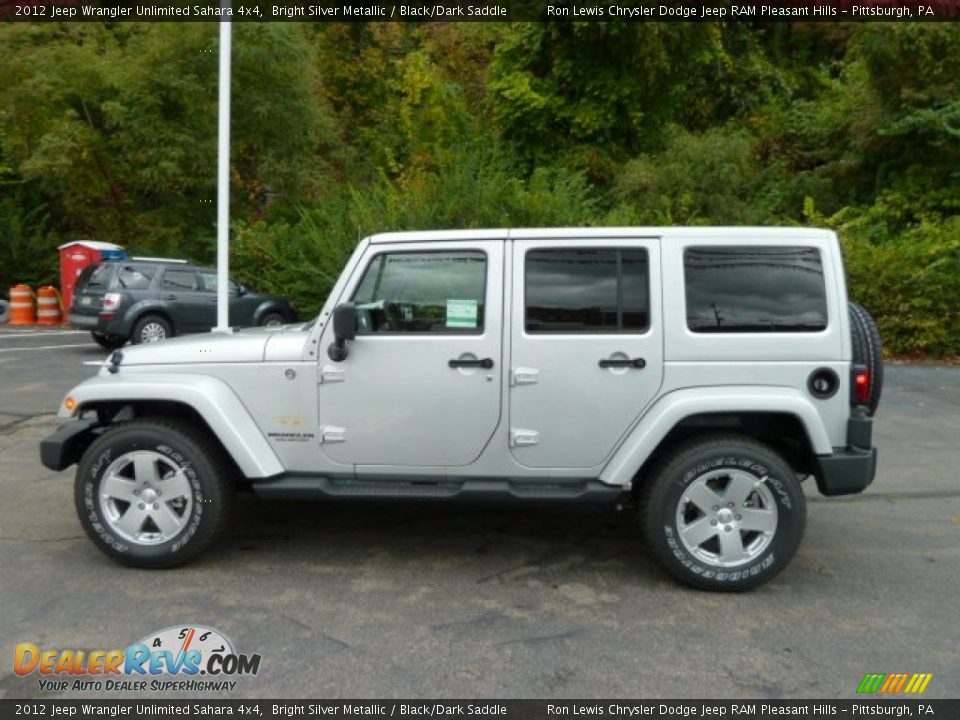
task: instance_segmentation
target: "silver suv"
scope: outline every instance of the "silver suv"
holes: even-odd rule
[[[75,500],[81,523],[98,547],[116,560],[144,568],[185,563],[211,544],[227,525],[235,488],[244,487],[270,498],[483,498],[522,503],[538,501],[602,502],[634,508],[651,551],[675,578],[701,589],[740,590],[763,584],[790,561],[804,532],[806,504],[800,481],[812,477],[823,495],[860,493],[874,478],[876,459],[870,432],[883,378],[879,336],[869,313],[847,301],[841,253],[835,233],[813,228],[699,228],[484,229],[480,230],[381,234],[360,242],[317,319],[307,324],[201,335],[113,352],[97,375],[68,392],[59,417],[72,420],[40,445],[43,463],[56,471],[77,463]]]

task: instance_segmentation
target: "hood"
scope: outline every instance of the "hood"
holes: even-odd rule
[[[230,334],[213,332],[175,337],[158,343],[127,346],[120,350],[122,357],[121,366],[211,363],[247,363],[269,361],[288,361],[299,360],[308,333],[299,325],[290,326],[236,330]]]

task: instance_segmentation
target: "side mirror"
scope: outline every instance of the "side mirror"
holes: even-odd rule
[[[334,362],[340,362],[346,359],[348,352],[346,345],[346,340],[354,340],[356,336],[357,316],[355,304],[350,301],[339,305],[334,309],[332,320],[335,340],[328,348],[328,355]]]

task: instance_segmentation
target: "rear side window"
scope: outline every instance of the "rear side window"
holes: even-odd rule
[[[110,276],[110,271],[112,267],[109,263],[98,263],[86,267],[82,270],[77,279],[76,288],[87,287],[91,288],[102,287],[106,287],[109,282]]]
[[[121,288],[140,290],[148,288],[155,274],[155,268],[128,266],[123,266],[118,276],[118,283]]]
[[[162,283],[162,287],[169,290],[192,291],[197,289],[196,275],[193,271],[175,270],[166,270],[163,277]]]
[[[822,261],[817,248],[770,246],[711,246],[687,248],[684,255],[687,323],[690,330],[699,333],[819,332],[827,327],[826,299]]]
[[[486,255],[481,251],[388,252],[377,256],[371,261],[353,298],[357,308],[358,330],[362,334],[382,333],[481,333],[484,325],[486,274]]]
[[[626,333],[641,332],[649,328],[649,289],[647,252],[642,249],[606,249],[565,248],[532,250],[525,255],[525,327],[527,333]]]

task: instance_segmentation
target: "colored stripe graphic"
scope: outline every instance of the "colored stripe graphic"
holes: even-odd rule
[[[864,677],[857,689],[856,693],[876,693],[879,689],[886,675],[882,673],[867,673]]]
[[[922,694],[933,677],[932,673],[866,673],[857,688],[856,693],[867,694],[879,693],[884,694],[898,694],[902,692],[908,694]]]

